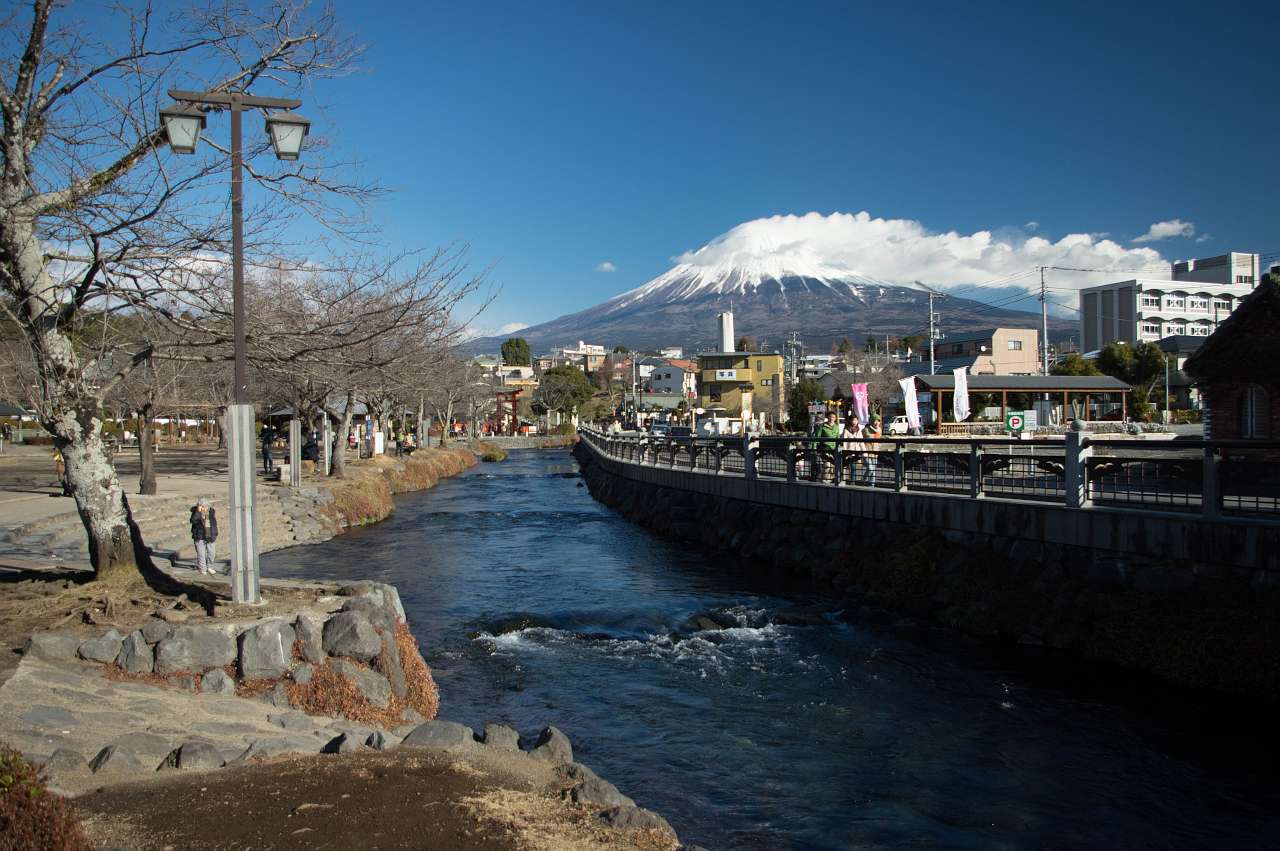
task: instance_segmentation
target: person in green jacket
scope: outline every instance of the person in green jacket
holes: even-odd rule
[[[814,466],[814,473],[816,481],[824,478],[829,463],[834,471],[834,460],[842,430],[838,418],[838,412],[830,409],[826,414],[824,423],[820,425],[815,433],[815,437],[822,439],[816,444],[820,455]]]

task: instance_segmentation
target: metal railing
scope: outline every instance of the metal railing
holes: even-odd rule
[[[1138,510],[1174,511],[1210,517],[1245,517],[1280,522],[1280,441],[1108,440],[1077,432],[1060,439],[1016,440],[1002,438],[885,437],[874,441],[783,436],[675,437],[604,433],[588,428],[579,433],[598,450],[621,461],[714,474],[842,487],[960,495],[974,498],[1036,501],[1078,508],[1096,505]]]

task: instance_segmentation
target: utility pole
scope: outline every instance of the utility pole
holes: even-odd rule
[[[1042,375],[1049,375],[1048,360],[1047,308],[1046,284],[1045,277],[1046,266],[1040,266],[1040,287],[1039,300],[1041,304],[1042,320],[1041,338],[1042,358]]]
[[[937,292],[925,286],[928,293],[929,303],[929,347],[930,375],[936,374],[935,341],[941,338],[936,328],[939,316],[934,310],[934,300],[947,297],[943,294]],[[921,282],[915,281],[917,285],[925,287]]]

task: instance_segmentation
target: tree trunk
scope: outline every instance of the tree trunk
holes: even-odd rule
[[[96,410],[65,411],[53,424],[55,444],[62,454],[66,467],[66,478],[88,537],[90,559],[98,580],[117,584],[126,584],[145,575],[158,574],[151,561],[149,552],[134,521],[102,436],[100,419]]]
[[[152,413],[151,405],[147,404],[140,412],[139,419],[139,432],[140,472],[139,495],[155,495],[157,491],[154,465]]]
[[[425,422],[425,397],[420,396],[420,401],[417,413],[417,436],[419,445],[423,445],[423,439],[426,433],[424,424]]]

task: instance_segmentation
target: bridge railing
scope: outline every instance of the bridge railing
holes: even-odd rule
[[[1094,504],[1127,509],[1177,511],[1209,517],[1238,516],[1280,522],[1280,441],[1100,440],[1080,432],[1069,433],[1064,439],[1017,440],[990,438],[883,437],[874,441],[784,435],[708,437],[676,437],[605,433],[587,428],[579,433],[600,451],[621,461],[675,469],[839,487],[953,494],[972,498],[1030,500],[1082,508]]]

